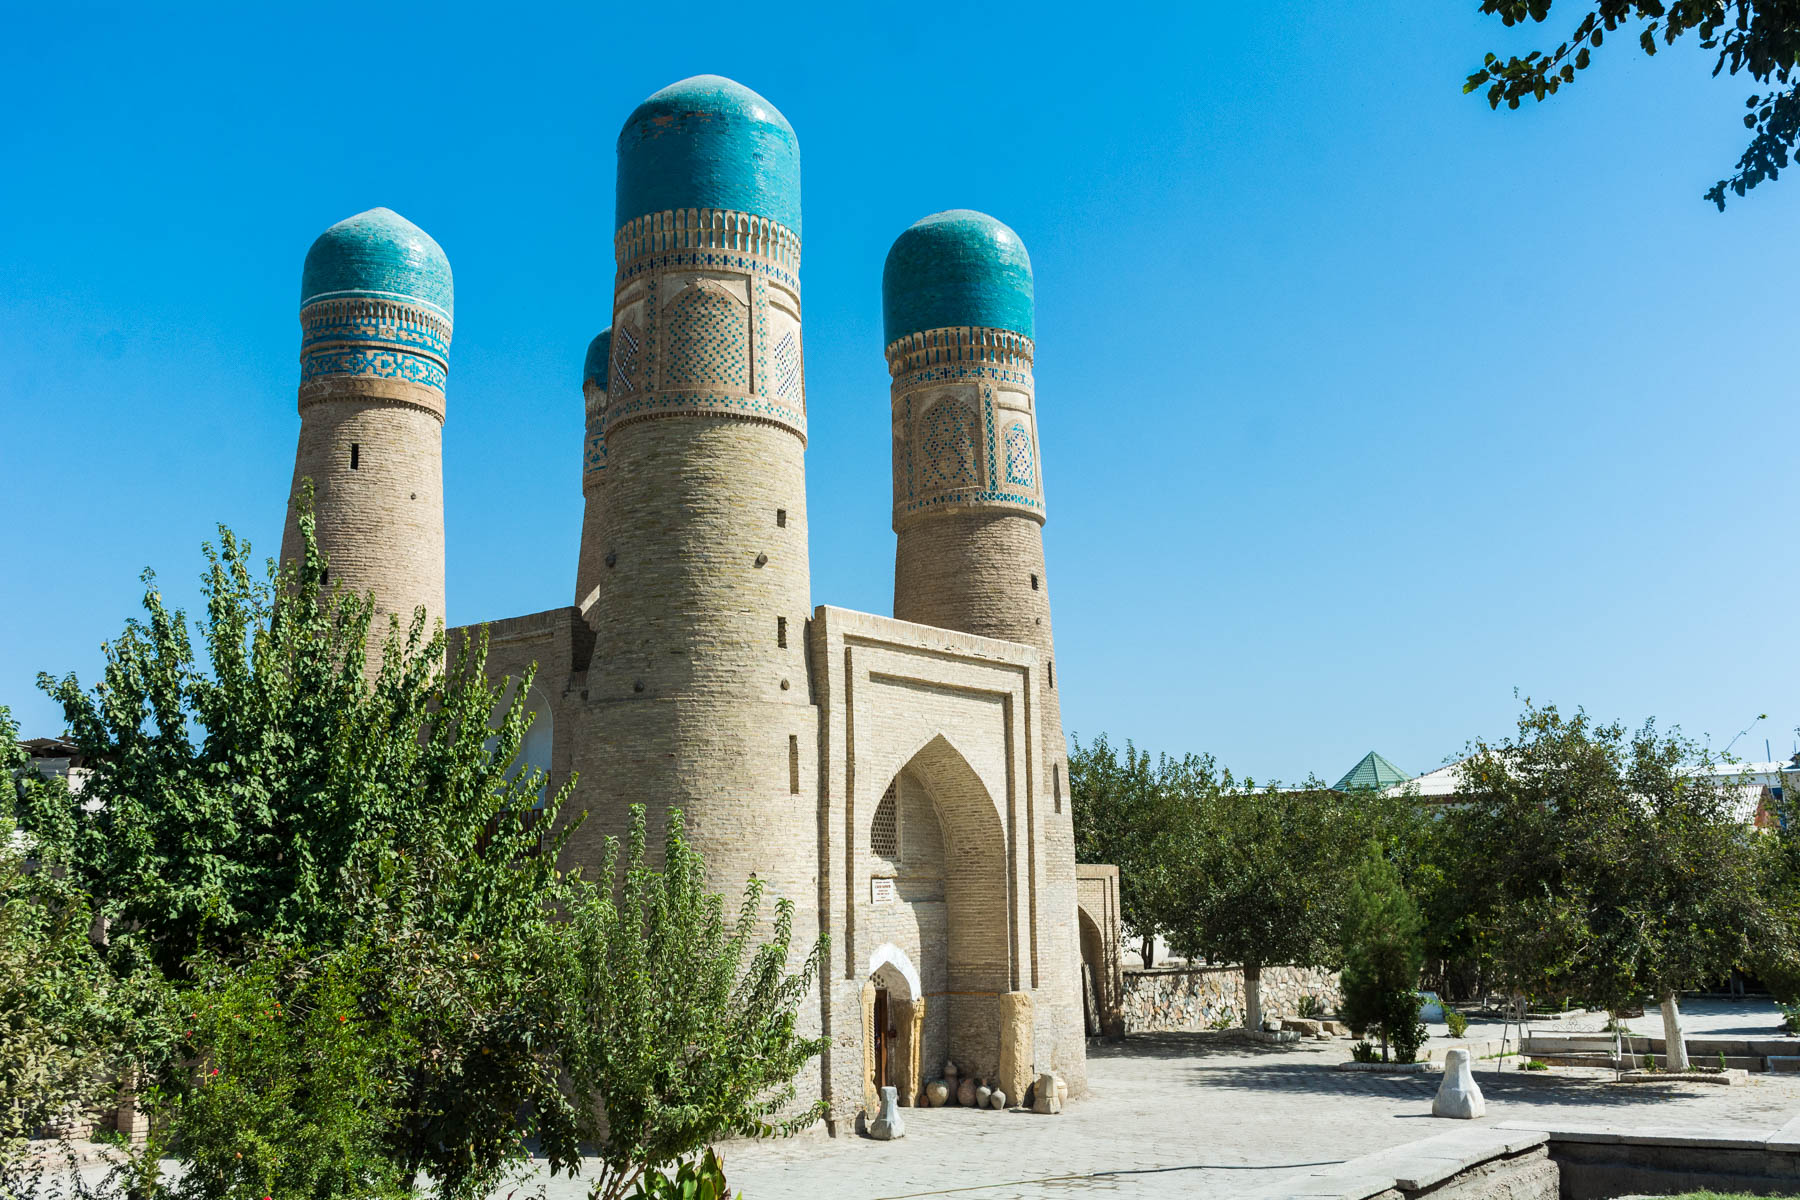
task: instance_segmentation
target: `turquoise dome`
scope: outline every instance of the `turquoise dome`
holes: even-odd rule
[[[438,309],[447,319],[453,315],[452,270],[440,246],[424,231],[388,208],[375,208],[338,222],[318,237],[306,255],[302,281],[302,307],[320,297],[343,294],[360,295],[399,295]]]
[[[800,230],[800,169],[798,143],[792,127],[777,109],[755,92],[719,75],[700,75],[675,83],[653,94],[634,110],[619,134],[615,229],[645,214],[683,208],[710,208],[740,211],[772,219],[798,234]]]
[[[1034,338],[1033,277],[1029,256],[1021,239],[1010,227],[988,215],[970,210],[951,210],[924,217],[899,235],[888,254],[883,273],[885,345],[911,333],[956,326],[978,326],[1004,329]]]
[[[608,390],[608,376],[610,345],[613,327],[609,326],[592,340],[587,350],[584,366],[582,381],[584,385],[590,381],[595,382],[603,392]]]

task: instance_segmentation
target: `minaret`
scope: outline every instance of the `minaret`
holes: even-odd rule
[[[607,462],[604,423],[608,387],[609,351],[612,331],[610,325],[593,339],[588,348],[584,365],[582,383],[585,417],[585,435],[582,458],[582,490],[584,501],[584,516],[579,550],[575,604],[585,612],[597,586],[605,551],[601,545],[601,523]]]
[[[1055,1069],[1084,1076],[1072,823],[1042,534],[1045,507],[1033,379],[1034,333],[1032,268],[1025,247],[1013,229],[983,213],[955,209],[923,218],[900,235],[887,256],[883,277],[886,356],[890,372],[894,461],[895,617],[908,621],[1031,645],[1038,650],[1040,773],[1034,784],[1033,812],[1044,838],[1046,927],[1059,968],[1043,984],[1053,1001],[1037,1006],[1038,1046],[1076,1047]]]
[[[809,947],[817,933],[817,858],[798,849],[818,844],[817,709],[811,704],[804,646],[810,602],[804,460],[806,426],[801,361],[799,155],[793,129],[767,100],[729,79],[701,75],[656,92],[633,112],[618,138],[615,295],[604,433],[607,460],[594,591],[582,601],[597,638],[585,690],[594,735],[577,748],[575,766],[598,798],[569,851],[575,862],[598,861],[600,835],[621,828],[626,805],[680,806],[716,889],[733,898],[751,874],[798,905],[794,946]]]
[[[389,614],[406,626],[420,605],[432,621],[442,621],[446,605],[441,446],[453,304],[451,267],[435,240],[387,208],[376,208],[334,224],[314,242],[305,259],[301,289],[302,371],[298,400],[301,424],[282,550],[284,563],[300,555],[296,505],[305,479],[313,482],[318,544],[328,559],[328,583],[357,594],[373,593],[376,609],[375,640],[385,637]]]

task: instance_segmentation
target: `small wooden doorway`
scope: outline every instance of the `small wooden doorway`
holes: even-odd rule
[[[889,1075],[888,1060],[895,1034],[891,1026],[890,992],[885,988],[877,988],[874,1000],[874,1084],[878,1096],[882,1087],[889,1086]]]

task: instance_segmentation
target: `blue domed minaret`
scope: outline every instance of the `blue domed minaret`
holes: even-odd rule
[[[793,128],[772,103],[747,87],[719,76],[696,76],[657,91],[631,112],[617,138],[614,298],[603,433],[606,465],[600,519],[584,533],[583,562],[593,570],[594,587],[581,600],[595,643],[582,687],[593,732],[576,764],[593,788],[588,820],[571,836],[570,859],[598,866],[604,834],[622,832],[628,804],[650,802],[653,823],[671,806],[684,810],[690,842],[702,852],[713,889],[735,896],[750,877],[796,904],[794,946],[810,945],[818,925],[817,863],[793,848],[817,843],[816,807],[797,798],[817,794],[818,709],[811,702],[804,632],[811,612],[804,457],[806,430],[800,295],[800,156]]]
[[[301,553],[296,508],[304,483],[312,483],[318,542],[328,561],[328,584],[374,596],[378,616],[372,638],[384,638],[390,615],[405,625],[420,606],[431,620],[444,619],[445,587],[441,438],[453,311],[452,274],[444,252],[429,235],[390,209],[376,208],[334,224],[315,240],[305,259],[301,285],[302,371],[299,392],[300,432],[282,556],[288,562]]]
[[[1030,258],[1017,232],[993,217],[968,209],[925,216],[901,234],[890,249],[883,273],[884,338],[890,375],[893,446],[893,527],[897,534],[894,613],[899,619],[1035,646],[1038,652],[1039,777],[1031,784],[1045,854],[1045,931],[1050,944],[1035,1017],[1037,1053],[1079,1090],[1086,1075],[1073,836],[1042,533],[1045,509],[1034,379],[1034,284]]]
[[[607,462],[604,425],[608,386],[612,329],[609,325],[589,343],[584,363],[582,380],[585,420],[585,436],[582,458],[582,491],[584,499],[584,515],[579,552],[575,604],[585,611],[597,587],[602,555],[600,525],[603,512],[605,473]]]

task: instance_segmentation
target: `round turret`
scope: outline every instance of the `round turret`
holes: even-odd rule
[[[1045,506],[1034,377],[1033,274],[1026,248],[1014,230],[984,213],[958,209],[925,217],[901,234],[887,256],[883,279],[886,355],[891,381],[896,553],[894,614],[901,620],[1031,645],[1039,655],[1035,678],[1042,758],[1035,778],[1044,832],[1043,911],[1061,915],[1076,911],[1072,811],[1067,802],[1067,758],[1056,683],[1056,664],[1042,532]],[[1085,1069],[1080,954],[1071,924],[1056,916],[1048,929],[1035,1019],[1040,1068],[1058,1070],[1079,1090]]]
[[[700,75],[675,83],[651,95],[630,115],[619,136],[615,228],[650,213],[695,208],[743,212],[771,219],[797,235],[800,231],[799,149],[793,129],[777,109],[754,91],[718,75]]]
[[[380,296],[404,298],[436,308],[446,319],[453,315],[453,288],[450,264],[438,243],[416,225],[389,209],[379,206],[336,223],[319,236],[307,253],[302,276],[302,308],[318,300],[343,296]]]
[[[799,151],[793,130],[772,104],[740,84],[701,75],[656,92],[631,112],[619,135],[612,320],[604,422],[605,469],[585,487],[591,519],[584,526],[577,603],[594,638],[580,692],[594,729],[580,753],[588,817],[567,842],[567,861],[595,870],[605,861],[605,836],[623,834],[630,804],[650,803],[652,826],[668,808],[679,808],[714,889],[734,896],[753,877],[773,896],[795,900],[794,946],[810,945],[817,929],[818,867],[791,848],[817,841],[816,805],[798,800],[817,779],[818,713],[811,700],[806,632],[811,602],[804,471],[805,405],[801,311]]]
[[[582,379],[584,388],[590,384],[597,386],[603,392],[607,390],[607,375],[612,328],[608,326],[590,342],[585,358]]]
[[[991,216],[970,210],[952,210],[927,216],[904,231],[889,250],[883,273],[885,344],[907,335],[941,328],[976,327],[1004,330],[1034,338],[1032,264],[1023,242],[1011,228]]]
[[[452,272],[444,252],[428,234],[387,208],[375,208],[340,221],[315,239],[304,260],[301,291],[301,379],[297,397],[301,421],[282,557],[289,562],[301,553],[297,507],[308,485],[312,488],[317,543],[329,561],[329,586],[374,596],[377,618],[370,637],[377,643],[386,636],[388,616],[407,624],[420,606],[432,621],[445,616],[445,593],[441,442],[453,315]],[[371,655],[370,672],[380,669],[379,650]]]

